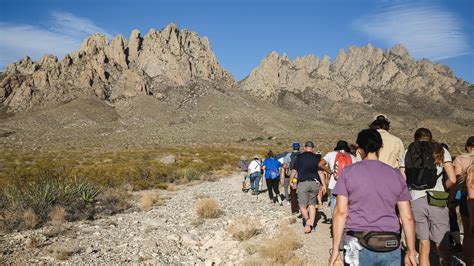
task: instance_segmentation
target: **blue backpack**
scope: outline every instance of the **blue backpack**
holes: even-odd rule
[[[275,179],[279,178],[280,174],[279,169],[281,167],[281,163],[277,160],[273,158],[269,158],[265,160],[264,164],[266,168],[265,169],[265,178],[268,179]]]

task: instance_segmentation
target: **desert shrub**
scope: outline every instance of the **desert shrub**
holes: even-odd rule
[[[36,227],[38,223],[38,218],[34,211],[31,209],[29,209],[24,213],[23,218],[25,226],[29,229],[32,229]]]
[[[216,218],[220,216],[223,212],[220,205],[218,201],[212,198],[202,198],[197,200],[196,205],[196,211],[199,217],[202,218]]]
[[[281,264],[286,264],[290,262],[292,257],[292,251],[293,251],[301,247],[301,241],[297,234],[294,231],[294,230],[286,226],[280,228],[275,237],[268,239],[264,239],[257,249],[260,254],[264,257],[272,260],[276,263]]]
[[[2,190],[5,208],[0,211],[8,220],[12,221],[19,220],[14,216],[18,217],[22,211],[23,212],[30,210],[37,216],[37,224],[41,226],[48,218],[52,209],[56,206],[63,206],[72,219],[77,219],[83,217],[90,217],[93,210],[93,203],[96,197],[100,193],[101,188],[83,178],[75,176],[70,176],[69,173],[61,169],[38,169],[38,172],[21,173],[16,177],[17,179]],[[24,226],[29,227],[26,222],[24,220]],[[16,222],[14,228],[19,225]]]
[[[97,198],[97,203],[96,205],[100,212],[107,215],[112,215],[121,212],[130,207],[129,201],[130,195],[126,190],[117,188],[110,188],[103,191]]]
[[[49,217],[52,223],[56,225],[62,224],[66,219],[66,211],[64,207],[60,206],[56,206],[54,207],[53,207],[49,214]]]
[[[142,210],[146,211],[152,208],[155,203],[159,201],[160,197],[158,192],[156,191],[146,191],[141,194],[138,205]]]
[[[172,183],[168,183],[166,189],[169,191],[175,191],[179,189],[177,187],[176,184]]]
[[[234,239],[241,241],[250,239],[252,237],[260,232],[262,228],[260,223],[254,219],[250,219],[247,217],[240,217],[237,219],[228,226],[227,230],[231,235]]]

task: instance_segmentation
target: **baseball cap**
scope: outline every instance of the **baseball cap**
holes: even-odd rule
[[[293,144],[292,142],[292,146],[293,150],[299,150],[300,148],[300,144],[298,142],[294,142]]]

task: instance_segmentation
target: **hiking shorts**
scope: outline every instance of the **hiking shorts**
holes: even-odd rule
[[[316,181],[307,181],[303,182],[299,182],[297,188],[297,192],[299,204],[300,207],[304,207],[304,208],[310,205],[316,205],[317,201],[317,196],[319,192],[320,187],[320,183]]]
[[[446,240],[448,235],[450,231],[449,216],[449,209],[446,207],[429,206],[426,196],[413,201],[412,202],[412,207],[416,228],[416,238],[419,240],[431,240],[436,243],[440,243]]]

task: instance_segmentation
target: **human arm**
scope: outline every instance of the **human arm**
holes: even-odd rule
[[[329,260],[329,265],[333,265],[337,261],[339,256],[340,256],[339,247],[342,240],[343,236],[344,229],[347,218],[348,212],[348,200],[347,196],[337,195],[336,205],[333,217],[333,237],[332,252],[331,256]]]
[[[398,201],[397,204],[402,225],[405,235],[407,247],[407,252],[405,256],[405,265],[412,265],[416,266],[415,253],[416,255],[415,242],[415,226],[412,212],[411,208],[410,201]]]
[[[327,164],[326,160],[323,159],[319,161],[318,167],[322,170],[326,172],[330,175],[334,174],[333,173],[332,170],[327,167],[326,166],[326,162]]]
[[[294,169],[292,169],[290,173],[290,186],[294,189],[296,189],[296,183],[293,182],[294,178],[296,177],[297,171]]]
[[[320,175],[321,185],[321,192],[323,196],[326,193],[327,189],[327,177],[326,173],[322,171],[318,171],[319,177]]]
[[[455,185],[456,185],[456,177],[454,169],[452,162],[445,162],[443,167],[448,177],[445,184],[446,188],[449,189]]]
[[[287,164],[286,163],[281,166],[283,167],[280,167],[280,185],[283,186],[284,184],[285,172]]]

